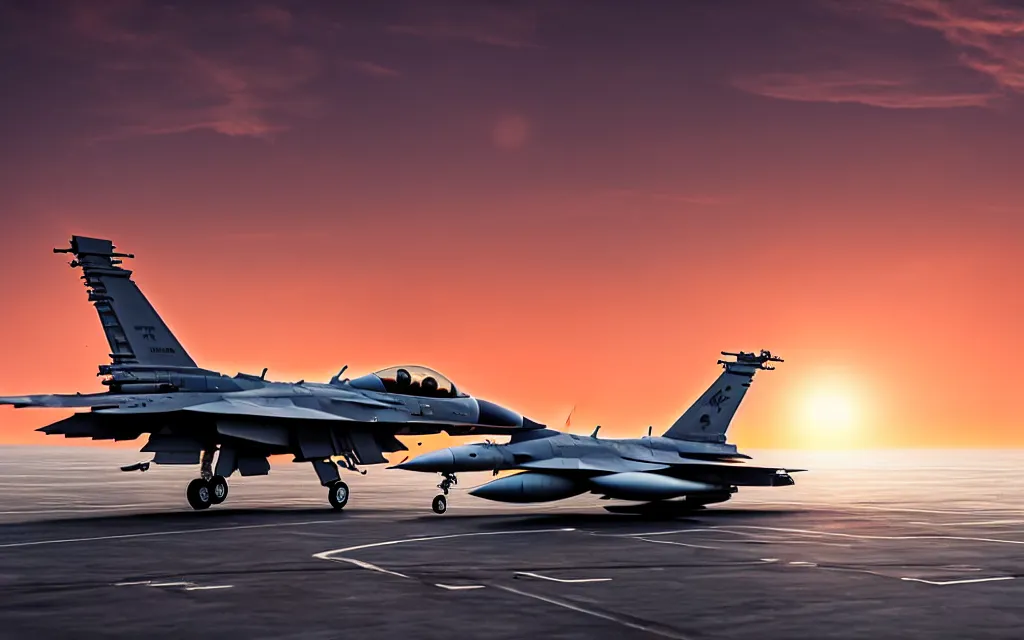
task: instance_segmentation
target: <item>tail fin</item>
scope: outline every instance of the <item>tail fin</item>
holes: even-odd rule
[[[115,253],[113,243],[109,240],[72,236],[70,249],[54,249],[54,253],[72,253],[75,259],[69,264],[73,267],[81,267],[89,298],[96,308],[109,344],[113,364],[133,364],[192,367],[196,365],[131,278],[132,272],[119,266],[122,262],[121,258],[134,258],[133,254]]]
[[[763,350],[758,354],[741,352],[737,353],[722,352],[723,355],[736,357],[735,361],[718,360],[718,364],[723,365],[724,371],[704,393],[662,436],[668,438],[701,442],[725,443],[728,428],[757,371],[775,369],[766,362],[782,362],[782,359],[772,355],[769,351]]]

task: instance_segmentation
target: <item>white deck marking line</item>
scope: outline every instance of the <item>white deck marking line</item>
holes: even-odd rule
[[[753,533],[727,530],[725,527],[704,527],[700,528],[680,529],[655,532],[636,533],[626,534],[615,534],[611,537],[635,537],[640,538],[644,537],[672,535],[688,533],[707,532],[720,534],[725,533],[737,536],[764,539],[764,536],[759,536]]]
[[[340,523],[345,519],[335,519],[333,520],[326,520],[299,522],[258,524],[203,528],[182,530],[147,532],[93,537],[32,541],[0,544],[0,549],[56,544],[63,544],[137,538],[180,535],[226,531],[267,528],[292,527],[322,524]]]
[[[337,562],[344,562],[352,564],[361,568],[402,578],[405,579],[411,579],[411,577],[407,575],[398,572],[392,571],[371,563],[351,558],[335,558],[323,558]]]
[[[817,563],[810,562],[804,561],[792,561],[788,564],[795,566],[799,566],[818,567]]]
[[[613,578],[597,578],[575,579],[564,579],[552,577],[530,572],[515,572],[515,575],[531,577],[543,580],[570,584],[583,583],[604,582],[611,581]]]
[[[1015,576],[1001,576],[997,577],[944,581],[933,581],[924,579],[908,577],[902,577],[901,580],[905,581],[918,582],[931,585],[940,586],[945,586],[966,584],[987,582],[1011,580],[1015,579]]]
[[[447,585],[439,583],[435,583],[434,587],[435,586],[443,589],[455,591],[458,590],[469,590],[482,589],[486,587],[483,585]]]
[[[754,529],[760,530],[809,535],[826,536],[871,540],[949,540],[983,542],[1006,544],[1024,545],[1024,540],[1015,540],[962,536],[934,535],[905,535],[891,536],[818,531],[812,530],[768,527],[748,525],[734,525],[735,528]]]
[[[146,586],[153,587],[162,587],[185,586],[192,585],[193,583],[185,581],[178,581],[176,582],[167,582],[157,583],[151,582]]]
[[[213,590],[233,588],[233,585],[212,585],[208,586],[194,586],[185,588],[186,591],[205,590]]]
[[[637,630],[677,640],[691,640],[687,637],[671,631],[650,627],[623,619],[613,615],[589,609],[557,599],[523,591],[510,587],[499,585],[494,585],[498,589],[544,602],[576,612],[592,616],[622,625]]]
[[[543,533],[565,532],[576,531],[572,528],[560,528],[562,529],[518,530],[490,532],[478,532],[393,540],[367,544],[321,552],[313,555],[314,558],[336,562],[352,564],[361,568],[406,579],[413,579],[409,576],[368,562],[338,555],[344,553],[372,548],[419,542],[432,541],[467,537]]]
[[[549,528],[543,529],[512,530],[508,531],[475,531],[470,534],[452,534],[445,536],[427,536],[423,538],[408,538],[400,540],[389,540],[382,542],[330,550],[312,554],[318,560],[329,560],[333,562],[344,562],[366,569],[383,573],[408,580],[414,580],[410,576],[366,561],[343,557],[338,554],[378,547],[389,547],[395,545],[405,545],[411,543],[429,542],[437,540],[451,540],[455,538],[469,538],[479,536],[512,536],[518,534],[555,534],[555,532],[574,531],[574,528]]]
[[[848,509],[853,509],[888,512],[902,512],[958,515],[969,513],[968,509],[958,510],[918,509],[906,507],[892,507],[868,505],[846,505],[841,508]],[[765,501],[750,503],[756,506],[767,506],[771,505],[794,506],[810,509],[825,510],[837,510],[837,505],[828,503],[808,502],[805,503],[799,502]]]
[[[811,545],[835,547],[849,548],[853,546],[851,543],[826,542],[817,539],[811,540],[790,540],[766,538],[758,538],[754,539],[714,539],[708,541],[729,544],[743,544],[796,545]]]
[[[116,583],[112,586],[131,586],[148,585],[152,582],[148,580],[144,581],[124,582]]]
[[[576,528],[559,528],[555,529],[521,530],[510,530],[491,532],[478,532],[400,539],[371,543],[321,552],[313,554],[314,558],[325,560],[352,562],[350,558],[332,557],[338,554],[379,547],[421,542],[469,537],[507,535],[564,532],[576,531]]]
[[[699,549],[714,550],[721,549],[719,547],[691,544],[677,542],[664,540],[653,540],[642,537],[635,537],[634,539],[650,543],[673,545]]]
[[[1019,524],[1024,523],[1024,520],[1015,519],[1013,520],[995,520],[985,521],[963,522],[942,523],[917,521],[910,522],[908,523],[914,525],[937,526],[989,526],[1009,524]]]
[[[905,535],[891,536],[832,532],[787,528],[782,528],[747,525],[732,525],[719,527],[688,529],[637,534],[629,534],[633,537],[642,536],[659,536],[681,534],[704,531],[716,531],[742,534],[742,532],[734,532],[729,529],[748,529],[824,537],[839,537],[851,539],[874,540],[948,540],[982,542],[1003,544],[1024,545],[1024,540],[1015,540],[962,536],[936,535]]]

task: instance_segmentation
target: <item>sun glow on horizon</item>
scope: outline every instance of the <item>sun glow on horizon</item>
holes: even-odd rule
[[[827,375],[811,379],[795,395],[800,437],[808,446],[827,448],[843,448],[862,442],[867,434],[866,415],[867,396],[851,376]]]

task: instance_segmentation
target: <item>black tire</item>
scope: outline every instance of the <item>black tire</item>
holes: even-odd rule
[[[437,515],[442,515],[446,512],[447,508],[447,498],[443,495],[436,495],[432,502],[432,509]]]
[[[186,491],[186,495],[189,505],[195,510],[202,510],[208,508],[211,504],[211,494],[209,483],[205,480],[201,478],[196,478],[189,483]]]
[[[338,480],[329,486],[328,498],[331,505],[334,510],[342,510],[348,502],[349,496],[349,490],[348,486],[344,481]]]
[[[209,480],[210,496],[210,501],[212,505],[217,505],[224,502],[228,495],[228,485],[225,478],[216,474]]]

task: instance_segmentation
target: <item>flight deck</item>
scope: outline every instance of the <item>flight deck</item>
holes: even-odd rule
[[[302,465],[275,464],[269,477],[232,479],[230,502],[213,509],[195,512],[185,503],[181,480],[192,471],[173,467],[142,473],[121,473],[117,467],[136,455],[130,450],[0,447],[0,638],[124,637],[375,638],[752,638],[1017,638],[1024,618],[1024,485],[1021,452],[886,453],[887,460],[867,455],[797,460],[810,470],[795,487],[742,491],[731,502],[668,521],[607,513],[594,495],[528,506],[488,503],[465,493],[490,479],[490,474],[466,474],[452,493],[448,513],[440,517],[429,510],[437,478],[375,467],[365,476],[347,475],[354,497],[341,513],[324,506],[319,485]],[[769,462],[774,454],[754,452],[755,460]],[[796,452],[778,452],[778,459],[791,460]]]

